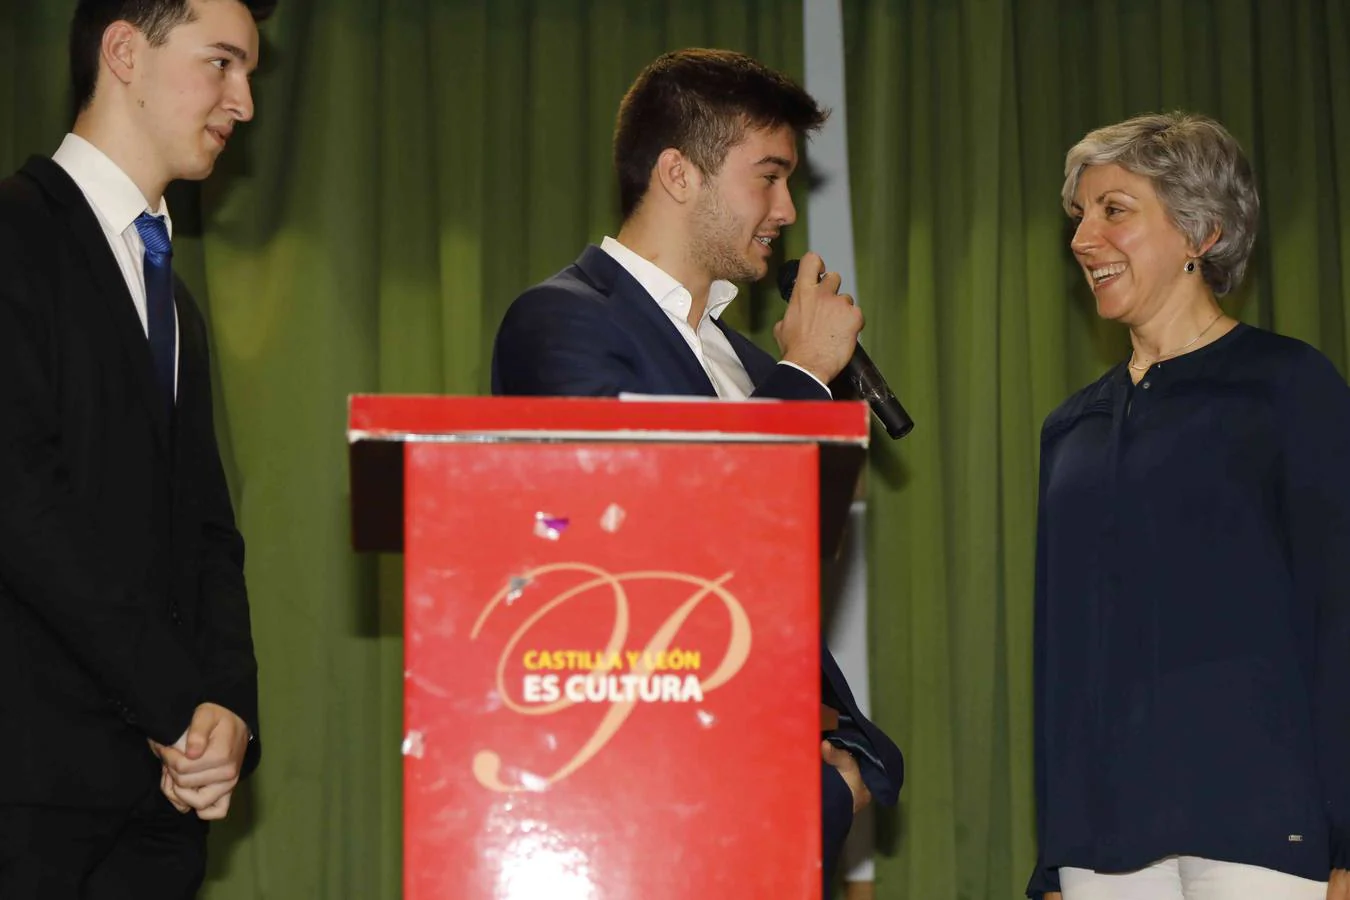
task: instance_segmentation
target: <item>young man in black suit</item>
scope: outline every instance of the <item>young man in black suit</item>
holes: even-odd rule
[[[77,111],[74,127],[51,159],[35,157],[0,185],[0,518],[0,895],[8,900],[97,900],[192,897],[204,878],[206,822],[226,816],[234,786],[259,761],[257,678],[243,570],[243,553],[214,435],[206,328],[194,301],[172,271],[171,224],[162,194],[171,180],[206,178],[236,125],[253,117],[249,75],[257,64],[262,4],[244,0],[80,0],[71,27],[70,60]]]
[[[613,144],[624,222],[617,237],[587,248],[574,264],[516,299],[496,335],[492,373],[494,394],[613,396],[623,392],[745,399],[828,400],[828,386],[852,356],[863,320],[850,297],[838,294],[840,275],[826,272],[819,255],[806,253],[791,303],[774,333],[783,355],[778,361],[720,321],[720,314],[738,293],[733,281],[755,281],[766,276],[772,243],[797,216],[786,182],[797,165],[797,142],[823,124],[826,114],[802,88],[747,56],[726,51],[694,49],[663,55],[640,74],[621,104]],[[840,717],[822,745],[823,851],[826,884],[855,812],[873,799],[893,805],[903,779],[903,760],[897,747],[861,714],[835,661],[822,641],[822,698]]]

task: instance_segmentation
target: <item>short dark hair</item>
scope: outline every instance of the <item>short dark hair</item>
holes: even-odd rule
[[[74,106],[77,114],[88,107],[93,98],[98,75],[103,34],[112,23],[125,20],[142,32],[153,47],[166,42],[172,29],[195,19],[190,0],[79,0],[71,23],[69,39],[69,57]],[[245,5],[256,21],[261,22],[274,12],[278,0],[234,0]]]
[[[818,130],[829,114],[804,89],[784,75],[743,54],[727,50],[692,48],[663,54],[641,72],[620,103],[614,138],[614,163],[618,178],[622,217],[627,220],[638,207],[649,186],[652,170],[664,149],[675,148],[688,157],[705,175],[717,175],[730,148],[742,140],[747,128],[790,127],[799,137]]]

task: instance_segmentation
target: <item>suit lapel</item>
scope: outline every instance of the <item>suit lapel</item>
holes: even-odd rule
[[[172,443],[175,504],[181,503],[190,494],[182,487],[188,482],[183,473],[190,471],[192,458],[196,451],[191,439],[192,430],[191,417],[202,412],[200,405],[193,406],[193,398],[204,396],[211,402],[211,390],[208,352],[205,343],[205,331],[201,324],[190,293],[181,279],[174,276],[174,296],[178,336],[176,398],[175,413],[171,428],[174,439]]]
[[[25,165],[22,171],[37,182],[61,207],[73,236],[84,257],[98,302],[92,305],[101,308],[112,326],[110,330],[123,350],[126,363],[138,385],[152,421],[156,439],[161,449],[168,452],[170,422],[158,396],[149,344],[121,270],[109,246],[103,229],[80,189],[63,169],[49,158],[33,157]]]
[[[718,319],[714,322],[726,337],[749,375],[753,385],[757,388],[773,373],[776,362],[770,355],[747,338]]]
[[[576,265],[599,291],[612,301],[610,305],[616,318],[637,335],[641,347],[650,351],[652,363],[674,381],[671,393],[716,397],[716,390],[692,351],[666,313],[638,282],[615,260],[599,247],[590,245],[578,259]]]
[[[198,315],[187,287],[176,274],[174,279],[174,301],[177,324],[177,357],[175,407],[174,420],[170,424],[174,439],[174,452],[179,457],[183,457],[183,448],[188,444],[181,437],[186,408],[194,396],[211,396],[209,354],[204,344],[205,332],[198,325]]]

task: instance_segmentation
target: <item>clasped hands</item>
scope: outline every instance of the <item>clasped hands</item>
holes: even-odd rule
[[[197,707],[187,731],[171,747],[149,740],[150,747],[162,764],[160,788],[165,797],[181,814],[193,809],[199,818],[205,820],[222,820],[228,811],[232,793],[239,780],[250,737],[249,727],[240,717],[224,707],[211,703],[203,703]]]

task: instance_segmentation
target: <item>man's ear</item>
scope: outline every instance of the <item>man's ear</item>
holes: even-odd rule
[[[659,155],[653,170],[653,183],[648,190],[658,187],[668,196],[677,203],[682,204],[689,202],[694,198],[702,184],[702,173],[692,161],[676,148],[667,148]]]
[[[119,20],[109,25],[104,31],[100,47],[101,68],[106,67],[117,80],[124,84],[129,83],[133,77],[140,34],[139,30],[128,22]]]

